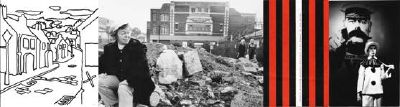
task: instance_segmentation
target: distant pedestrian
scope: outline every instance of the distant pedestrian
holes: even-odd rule
[[[240,42],[238,49],[238,58],[245,57],[246,52],[246,48],[245,44],[246,46],[245,39],[242,39]]]
[[[249,59],[251,60],[254,59],[255,51],[256,51],[256,47],[257,47],[255,43],[254,44],[254,39],[250,39],[250,42],[248,47],[250,47],[248,49],[249,53],[248,51],[249,55]]]

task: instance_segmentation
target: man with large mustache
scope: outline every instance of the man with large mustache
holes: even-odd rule
[[[345,27],[335,34],[331,34],[329,38],[330,50],[330,64],[331,80],[330,84],[331,90],[331,105],[335,106],[350,106],[361,105],[356,101],[357,96],[353,93],[356,92],[357,82],[358,69],[362,60],[364,56],[364,48],[366,43],[371,37],[369,34],[371,31],[372,22],[370,21],[371,17],[370,16],[372,12],[363,5],[357,5],[351,4],[346,7],[343,11],[345,15],[345,19],[343,21]]]

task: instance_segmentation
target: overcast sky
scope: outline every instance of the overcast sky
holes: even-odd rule
[[[104,17],[113,20],[115,23],[115,25],[119,25],[124,23],[128,23],[133,27],[138,27],[142,32],[146,32],[147,21],[151,20],[150,19],[150,9],[155,8],[161,8],[162,4],[165,3],[170,3],[171,0],[101,0],[99,1],[100,13],[101,17]],[[231,8],[235,8],[236,10],[240,12],[251,13],[255,13],[257,17],[256,19],[262,20],[263,14],[263,0],[206,0],[209,1],[229,1],[230,5]],[[202,0],[172,0],[175,1],[204,1]]]

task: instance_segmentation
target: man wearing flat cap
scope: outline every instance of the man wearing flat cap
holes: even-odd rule
[[[372,22],[370,21],[372,12],[365,5],[353,4],[343,6],[342,10],[341,10],[344,14],[344,18],[343,22],[344,24],[344,28],[334,34],[330,34],[329,41],[330,49],[331,83],[331,105],[349,106],[360,105],[356,100],[357,96],[353,93],[356,92],[357,85],[358,69],[362,60],[364,56],[364,48],[366,43],[371,37],[369,34],[371,31]]]

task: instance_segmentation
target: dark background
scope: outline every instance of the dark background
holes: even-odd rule
[[[367,5],[374,12],[371,15],[372,26],[370,36],[372,37],[372,41],[378,42],[379,45],[377,55],[378,59],[379,59],[386,64],[395,64],[395,70],[392,70],[392,78],[384,81],[383,84],[384,88],[384,92],[382,104],[384,106],[390,105],[391,106],[398,106],[400,101],[399,98],[399,94],[400,88],[399,90],[400,60],[400,1],[375,1],[363,2],[359,1],[355,2],[341,1],[331,1],[330,4],[330,34],[334,33],[343,28],[344,13],[340,11],[343,5],[349,3],[362,3]],[[336,88],[335,87],[331,87],[331,90]],[[332,77],[335,78],[340,78],[338,77]]]

